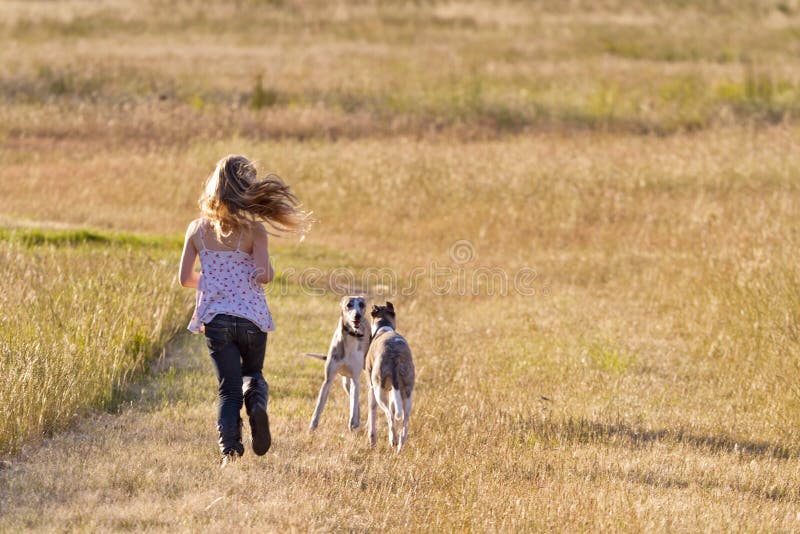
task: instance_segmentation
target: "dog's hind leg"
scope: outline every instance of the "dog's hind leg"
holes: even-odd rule
[[[375,393],[374,397],[378,407],[388,416],[391,416],[387,392],[381,387],[379,380],[373,380],[371,384],[372,388]]]
[[[377,403],[373,386],[371,382],[368,386],[368,433],[371,447],[375,447],[377,444],[377,429],[376,427]]]
[[[413,392],[407,398],[403,399],[403,414],[402,429],[397,451],[399,453],[406,442],[408,437],[408,424],[410,416],[412,410]]]
[[[388,391],[381,389],[379,389],[378,403],[384,411],[388,424],[390,446],[394,447],[397,443],[396,440],[395,421],[390,404]]]
[[[351,379],[347,377],[343,376],[342,379],[342,385],[345,392],[349,397],[350,394],[350,383]]]
[[[350,430],[354,430],[358,428],[360,424],[360,408],[359,404],[360,386],[359,382],[356,378],[349,380],[348,384],[350,387],[350,417],[349,426]]]

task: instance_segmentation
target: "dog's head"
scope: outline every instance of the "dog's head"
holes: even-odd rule
[[[341,299],[340,304],[342,319],[345,326],[355,332],[359,332],[363,321],[365,323],[366,301],[363,296],[346,296]]]
[[[385,306],[373,305],[371,315],[374,321],[374,326],[381,322],[390,324],[392,329],[396,329],[396,316],[394,307],[392,303],[387,300]]]

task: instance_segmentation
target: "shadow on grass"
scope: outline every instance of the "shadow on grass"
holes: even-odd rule
[[[800,490],[792,485],[782,484],[775,484],[769,480],[757,480],[752,482],[724,480],[713,480],[701,477],[689,478],[661,472],[656,469],[642,469],[638,468],[626,469],[617,466],[604,470],[588,470],[581,473],[584,478],[600,480],[610,478],[624,481],[628,483],[647,486],[658,489],[677,490],[687,490],[693,487],[698,487],[708,491],[727,490],[763,500],[777,502],[796,502],[800,496]]]
[[[673,430],[662,429],[656,430],[639,428],[623,422],[603,423],[580,418],[563,421],[536,421],[528,419],[532,427],[527,431],[533,431],[537,438],[548,443],[562,445],[572,443],[619,446],[640,450],[656,443],[688,446],[704,453],[731,454],[762,458],[772,458],[782,460],[797,459],[800,455],[800,450],[792,446],[764,441],[740,439],[729,435],[706,435],[689,432],[683,429]],[[705,477],[685,477],[655,468],[626,468],[616,465],[599,471],[595,467],[580,474],[588,479],[609,477],[634,484],[650,486],[654,488],[684,490],[694,487],[710,490],[727,490],[768,501],[779,502],[797,502],[800,498],[800,490],[790,484],[778,483],[768,477],[749,481],[726,476],[716,480]]]
[[[619,471],[614,474],[615,478],[620,478],[632,483],[666,489],[687,489],[694,486],[709,490],[726,489],[751,496],[759,499],[777,502],[796,502],[798,498],[798,489],[790,486],[773,484],[769,481],[758,481],[751,483],[737,481],[717,482],[700,478],[690,480],[687,478],[662,474],[654,470],[643,470],[636,469],[629,471]]]
[[[684,444],[699,450],[717,453],[730,453],[787,460],[800,457],[800,450],[796,447],[784,444],[738,438],[730,435],[706,435],[694,433],[683,429],[645,429],[623,422],[605,423],[587,420],[583,418],[575,419],[571,418],[564,421],[543,420],[535,421],[532,417],[529,421],[531,431],[544,442],[555,443],[584,443],[617,444],[636,448],[645,447],[654,443],[665,443]]]

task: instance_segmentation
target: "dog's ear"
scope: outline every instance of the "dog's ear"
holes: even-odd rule
[[[394,311],[394,307],[391,301],[386,301],[386,306],[389,311]]]
[[[373,305],[371,312],[371,316],[373,317],[377,317],[380,311],[378,306],[377,305]]]

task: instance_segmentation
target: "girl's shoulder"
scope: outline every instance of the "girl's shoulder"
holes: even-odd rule
[[[191,234],[195,233],[203,226],[204,220],[201,216],[189,222],[187,229],[187,234]]]
[[[187,231],[191,233],[191,235],[195,236],[206,237],[207,235],[214,234],[214,229],[212,223],[207,219],[203,217],[198,217],[190,222]]]
[[[204,248],[203,239],[203,233],[204,220],[202,217],[193,220],[188,224],[186,232],[186,239],[192,242],[197,250]]]

